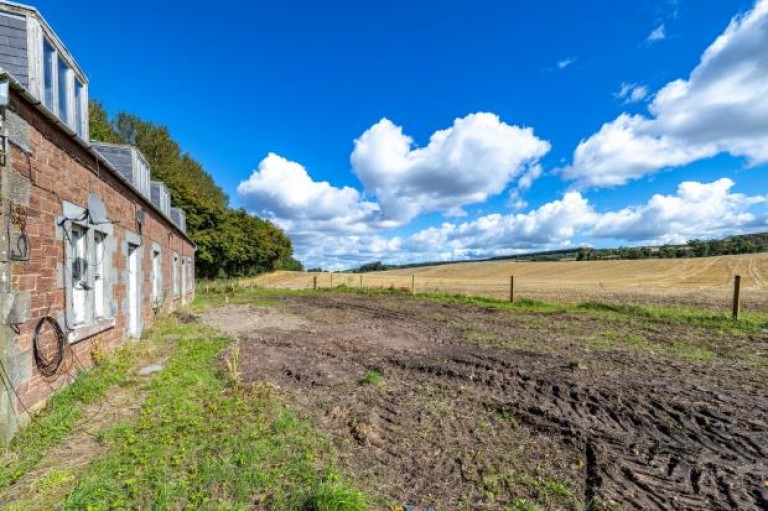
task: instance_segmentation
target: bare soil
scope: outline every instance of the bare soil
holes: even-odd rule
[[[321,295],[281,297],[285,305],[279,308],[232,306],[205,311],[202,320],[235,336],[240,346],[240,370],[245,381],[266,381],[278,387],[290,405],[331,436],[343,456],[342,462],[362,488],[402,503],[446,509],[502,509],[523,499],[551,509],[768,509],[768,397],[765,390],[768,334],[733,334],[687,325],[627,320],[612,322],[596,315],[526,313],[437,302],[408,296]],[[684,360],[660,348],[680,340],[709,349],[716,356],[704,361]],[[589,340],[609,332],[614,345],[597,347]],[[650,349],[640,350],[623,341],[639,336]],[[383,376],[381,383],[367,384],[371,370]]]

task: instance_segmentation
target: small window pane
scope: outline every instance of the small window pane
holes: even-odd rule
[[[75,109],[76,129],[76,133],[82,138],[84,138],[84,117],[83,115],[85,107],[84,96],[83,98],[84,87],[82,83],[79,79],[75,79]]]
[[[62,59],[58,59],[58,95],[59,117],[65,123],[70,124],[71,122],[69,111],[68,79],[69,69]]]
[[[44,94],[43,102],[49,109],[53,110],[54,106],[54,82],[53,78],[54,74],[56,57],[53,48],[47,40],[44,40],[43,56]]]
[[[86,321],[86,304],[88,288],[87,275],[89,265],[88,263],[87,234],[86,230],[78,226],[73,226],[71,233],[72,237],[72,259],[71,263],[72,285],[72,296],[73,320],[74,324],[80,324]]]

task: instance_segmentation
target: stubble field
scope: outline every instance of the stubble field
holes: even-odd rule
[[[746,255],[683,259],[618,260],[613,261],[517,262],[506,261],[461,263],[362,274],[362,287],[410,289],[414,275],[417,292],[467,293],[472,295],[504,298],[509,296],[510,276],[515,276],[515,297],[566,303],[595,302],[633,304],[693,306],[726,311],[731,305],[734,275],[742,275],[742,301],[745,310],[766,310],[768,306],[768,254],[746,254]],[[361,287],[360,274],[343,274],[288,272],[278,272],[255,280],[255,284],[267,287],[297,289],[313,287],[313,277],[317,277],[319,287],[338,286]]]

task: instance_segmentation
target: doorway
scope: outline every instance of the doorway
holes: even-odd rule
[[[128,304],[128,332],[131,337],[138,338],[141,333],[141,313],[140,294],[141,272],[139,262],[139,245],[128,243],[128,280],[127,284]]]

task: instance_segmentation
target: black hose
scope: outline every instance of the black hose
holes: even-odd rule
[[[43,376],[52,376],[58,371],[64,359],[65,353],[65,345],[66,337],[57,320],[49,316],[45,316],[40,318],[35,328],[33,345],[35,361],[40,372]],[[49,359],[43,354],[39,346],[40,334],[45,323],[50,324],[57,339],[56,353]]]

